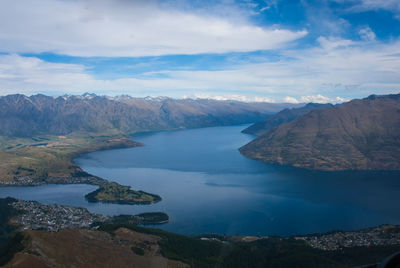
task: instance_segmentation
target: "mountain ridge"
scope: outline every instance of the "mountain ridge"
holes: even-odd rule
[[[377,96],[373,95],[361,100],[356,99],[345,104],[312,111],[288,123],[283,124],[270,131],[239,149],[241,153],[248,157],[270,163],[293,166],[310,169],[323,170],[400,170],[400,94]]]
[[[303,115],[313,110],[318,109],[325,108],[333,105],[331,104],[308,103],[305,106],[297,108],[286,108],[278,113],[267,116],[265,119],[250,126],[242,131],[243,133],[256,135],[257,136],[261,136],[269,131],[274,128],[284,123],[290,122]]]
[[[283,108],[297,106],[292,104],[258,103],[249,103],[234,101],[221,101],[206,99],[192,99],[150,98],[136,98],[127,96],[107,97],[88,93],[80,96],[72,95],[55,97],[47,96],[42,94],[27,96],[20,94],[9,95],[0,97],[0,135],[9,136],[29,137],[46,134],[55,135],[65,135],[73,132],[119,134],[129,134],[141,131],[164,130],[182,128],[189,128],[248,123],[258,121],[268,114],[279,111]]]

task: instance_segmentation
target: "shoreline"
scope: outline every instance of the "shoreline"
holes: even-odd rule
[[[89,175],[85,177],[84,176],[80,177],[67,177],[63,178],[55,177],[49,177],[41,179],[35,180],[31,178],[27,178],[25,177],[19,178],[20,182],[8,183],[0,184],[2,186],[39,186],[49,184],[84,184],[101,186],[112,182],[99,177],[95,176],[89,174],[84,171],[81,171],[81,174],[85,174]],[[116,146],[108,146],[98,150],[84,150],[80,151],[80,153],[77,157],[86,153],[103,150],[123,148],[130,148],[135,147],[140,145],[131,146],[127,146],[126,144],[121,145]],[[100,201],[96,201],[94,202],[111,203],[118,204],[139,205],[150,204],[147,202],[139,202],[135,203],[118,201],[110,202],[104,200]],[[296,170],[300,168],[292,168]],[[347,230],[352,231],[352,228]],[[79,166],[75,164],[76,165],[80,170]],[[135,142],[134,142],[136,144],[140,144]],[[349,172],[354,172],[353,170]],[[24,182],[24,178],[26,181]]]
[[[58,160],[68,168],[60,171],[66,176],[50,176],[47,174],[51,172],[51,167],[44,167],[46,176],[35,177],[34,169],[30,168],[26,168],[19,166],[11,170],[14,174],[18,174],[20,169],[34,173],[31,175],[20,176],[18,177],[14,176],[11,180],[4,180],[0,181],[0,186],[29,187],[39,186],[53,184],[83,184],[100,186],[95,191],[91,192],[84,196],[89,202],[98,202],[119,204],[140,205],[157,203],[163,199],[159,195],[145,192],[140,190],[134,190],[129,186],[124,186],[112,181],[107,180],[90,174],[82,170],[74,161],[76,158],[88,153],[105,150],[115,149],[132,148],[144,145],[125,136],[87,136],[86,139],[92,139],[80,146],[74,145],[72,152],[67,152],[62,151],[63,154],[58,158],[54,159],[55,165],[59,165]],[[38,155],[43,151],[50,149],[51,154],[59,148],[45,146],[41,148],[35,143],[26,145],[27,148],[34,148],[39,150]],[[98,197],[103,190],[112,188],[113,192],[108,194],[106,198]],[[44,165],[47,163],[42,159],[33,159],[38,161],[39,165]],[[121,197],[121,192],[124,195]]]
[[[163,212],[149,212],[132,215],[126,215],[122,214],[113,216],[106,216],[101,214],[89,212],[87,208],[56,204],[48,205],[35,201],[26,201],[10,197],[9,204],[15,209],[22,212],[16,214],[10,219],[10,223],[20,224],[20,228],[24,229],[37,230],[58,231],[63,229],[78,228],[82,228],[97,229],[99,225],[110,224],[115,225],[132,224],[137,226],[156,225],[160,225],[170,222],[170,216]],[[400,225],[392,224],[383,224],[354,230],[334,230],[318,233],[309,233],[286,236],[264,235],[255,236],[253,235],[227,235],[214,233],[208,234],[199,234],[187,236],[204,240],[212,240],[238,242],[251,242],[273,238],[278,238],[286,240],[292,240],[303,241],[311,247],[326,251],[338,250],[350,247],[358,247],[362,246],[366,247],[384,245],[400,245]],[[60,221],[59,214],[61,213],[65,219],[77,213],[81,215],[75,222]],[[2,201],[8,198],[0,198]],[[38,213],[43,216],[37,217]],[[48,214],[49,210],[54,212]],[[55,224],[58,220],[59,224]]]
[[[400,225],[381,225],[376,227],[349,232],[323,233],[319,236],[310,237],[310,235],[285,237],[275,236],[252,236],[205,234],[194,236],[182,235],[161,230],[154,226],[154,223],[162,224],[168,215],[162,212],[139,214],[133,216],[125,215],[110,217],[90,213],[84,208],[55,205],[43,205],[34,201],[20,201],[11,199],[0,199],[1,204],[11,207],[7,216],[8,222],[2,222],[18,227],[6,242],[6,247],[14,249],[4,263],[15,264],[26,258],[54,259],[47,249],[52,249],[62,253],[60,260],[66,256],[74,259],[77,251],[71,252],[71,247],[78,249],[81,258],[86,259],[90,254],[89,249],[96,253],[100,243],[102,249],[107,245],[111,249],[119,249],[110,258],[118,258],[121,247],[125,247],[127,253],[132,251],[137,255],[145,256],[149,249],[148,245],[157,245],[157,252],[162,252],[164,257],[201,267],[205,264],[210,264],[205,267],[216,267],[219,263],[226,262],[230,268],[232,263],[238,263],[233,267],[256,266],[246,260],[263,260],[263,266],[268,267],[272,264],[287,267],[295,266],[299,263],[303,263],[307,267],[314,267],[315,260],[319,260],[319,267],[364,267],[364,263],[379,263],[400,250]],[[15,209],[25,213],[14,214]],[[222,256],[221,251],[230,253]],[[282,254],[289,257],[282,260]],[[143,227],[150,223],[150,227]]]
[[[123,215],[109,216],[97,213],[90,212],[88,208],[56,204],[45,204],[35,201],[26,201],[14,198],[10,198],[9,205],[13,207],[18,213],[9,219],[9,223],[18,225],[18,228],[23,230],[27,229],[32,230],[44,230],[54,232],[64,229],[83,228],[96,229],[98,225],[105,224],[113,224],[120,223],[142,225],[160,225],[169,222],[169,217],[166,213],[160,212],[153,212],[130,215]]]

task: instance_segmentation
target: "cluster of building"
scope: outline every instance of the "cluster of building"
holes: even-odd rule
[[[102,223],[107,222],[120,221],[122,217],[126,218],[128,216],[111,217],[90,213],[86,208],[65,206],[56,204],[50,205],[45,205],[35,201],[28,201],[18,200],[10,204],[19,212],[17,216],[12,219],[12,222],[20,225],[22,229],[57,231],[61,229],[72,228],[90,228],[95,223]],[[348,247],[390,245],[400,245],[400,225],[382,225],[382,226],[356,231],[343,232],[339,231],[326,234],[294,237],[297,240],[302,240],[312,247],[323,250],[337,250]],[[241,241],[248,242],[268,238],[266,237],[241,237]],[[140,225],[140,217],[138,215],[129,217],[129,219],[135,219]],[[217,238],[203,237],[202,240],[218,240]]]
[[[36,186],[44,184],[44,182],[37,180],[35,180],[28,176],[23,176],[19,177],[14,178],[14,180],[10,181],[0,181],[0,185],[3,186]]]
[[[298,240],[303,240],[309,245],[314,248],[325,250],[336,250],[341,249],[347,247],[367,246],[389,245],[396,245],[400,244],[400,226],[392,225],[383,225],[381,226],[358,231],[344,232],[335,232],[322,235],[314,236],[294,237]]]
[[[33,201],[27,201],[19,200],[12,203],[13,207],[20,212],[17,216],[12,219],[12,222],[19,224],[24,229],[56,231],[67,228],[87,228],[96,222],[104,222],[110,219],[109,217],[98,214],[92,214],[85,208],[56,205],[46,205]]]
[[[100,185],[98,186],[104,185],[109,182],[99,177],[92,176],[74,177],[48,177],[40,179],[34,179],[28,176],[15,177],[13,181],[0,181],[0,185],[5,186],[37,186],[47,184],[81,184]]]
[[[106,180],[98,177],[92,176],[84,176],[82,177],[48,177],[44,179],[45,184],[84,184],[97,185],[102,186],[110,183]]]

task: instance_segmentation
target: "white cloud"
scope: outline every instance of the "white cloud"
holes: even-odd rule
[[[209,94],[205,93],[195,93],[197,94],[187,95],[183,96],[183,98],[200,99],[204,99],[225,100],[231,100],[247,102],[264,102],[275,103],[276,101],[275,99],[269,98],[268,97],[250,96],[236,94],[216,95]]]
[[[398,0],[330,0],[332,1],[343,4],[344,3],[347,7],[344,11],[351,13],[359,13],[369,11],[377,11],[382,10],[387,11],[393,14],[393,18],[398,19],[400,20],[400,1]]]
[[[358,11],[375,10],[380,10],[378,9],[387,10],[393,12],[399,12],[400,10],[400,2],[397,0],[360,0],[356,1],[352,1],[356,3],[352,8],[352,10]]]
[[[29,94],[39,92],[48,93],[55,92],[59,94],[66,93],[82,93],[86,91],[109,95],[124,94],[139,96],[145,96],[168,95],[173,97],[196,96],[225,99],[240,99],[251,101],[257,98],[279,102],[283,101],[294,102],[340,102],[344,99],[366,96],[373,93],[378,94],[400,93],[400,41],[384,44],[377,42],[350,42],[329,38],[319,38],[323,41],[321,46],[302,50],[283,51],[279,61],[265,61],[257,64],[251,63],[238,65],[222,70],[167,70],[111,80],[96,78],[83,65],[75,64],[69,64],[49,63],[34,57],[24,57],[16,54],[8,55],[0,55],[0,95],[19,92]]]
[[[89,82],[94,80],[90,75],[86,73],[84,66],[75,64],[65,64],[45,62],[35,57],[24,57],[14,54],[9,55],[0,55],[0,93],[6,94],[11,93],[30,93],[36,91],[47,91],[61,89],[71,88],[71,90],[76,90]]]
[[[293,97],[287,96],[282,100],[286,103],[300,103],[300,101]]]
[[[318,95],[301,96],[297,98],[296,98],[289,96],[285,97],[283,100],[288,103],[311,103],[309,102],[316,103],[333,103],[333,104],[346,102],[350,100],[345,98],[340,97],[336,97],[332,98],[324,96],[320,94],[316,94]]]
[[[339,97],[331,98],[318,94],[317,95],[307,96],[301,96],[300,101],[298,102],[307,103],[311,102],[316,103],[341,103],[349,100]]]
[[[300,63],[296,68],[306,68],[310,76],[314,76],[313,83],[320,81],[319,89],[344,90],[350,92],[355,90],[359,91],[368,90],[369,92],[374,90],[383,92],[391,87],[391,90],[399,90],[400,86],[400,41],[395,41],[387,44],[364,42],[354,42],[348,46],[336,46],[340,41],[335,40],[333,45],[326,45],[320,48],[313,48],[307,51],[299,52],[294,51],[288,54],[291,55],[296,54],[296,63]]]
[[[322,36],[320,36],[317,40],[323,49],[330,50],[342,47],[346,47],[354,44],[354,42],[352,40],[344,39],[329,37],[329,38]]]
[[[266,0],[264,1],[266,5],[267,6],[265,6],[260,9],[260,13],[261,12],[268,10],[272,8],[275,8],[276,10],[277,6],[277,0]]]
[[[372,30],[370,27],[366,27],[362,29],[359,32],[361,38],[366,41],[374,41],[376,39],[376,35]]]
[[[34,3],[28,1],[2,0],[0,11],[0,51],[15,53],[35,53],[48,52],[76,56],[104,56],[108,57],[121,56],[141,56],[175,54],[220,53],[239,51],[241,52],[282,48],[289,43],[306,35],[306,31],[292,31],[278,28],[263,28],[247,22],[245,17],[227,18],[211,14],[186,12],[163,7],[156,3],[140,1],[100,0],[71,1],[59,0],[39,0]]]

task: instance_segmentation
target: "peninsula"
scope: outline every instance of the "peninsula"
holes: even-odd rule
[[[399,137],[400,129],[400,94],[394,95],[372,95],[364,99],[356,99],[342,105],[333,106],[314,110],[290,122],[280,125],[240,148],[240,152],[245,156],[270,163],[293,166],[310,169],[333,171],[340,170],[400,170],[400,141]]]
[[[43,136],[30,138],[6,139],[3,138],[3,151],[0,151],[1,168],[0,175],[0,185],[7,186],[36,186],[46,184],[89,184],[99,186],[99,189],[87,195],[87,199],[91,202],[124,203],[127,204],[148,204],[161,201],[161,197],[141,191],[132,190],[130,187],[121,185],[89,174],[85,172],[73,162],[73,159],[82,154],[94,151],[118,148],[128,148],[143,145],[135,142],[125,136],[88,136],[68,135],[66,136]]]
[[[143,131],[179,129],[248,123],[260,120],[268,114],[297,105],[291,104],[259,103],[249,103],[234,101],[199,100],[187,99],[178,100],[169,98],[135,98],[128,96],[109,97],[92,94],[85,94],[78,96],[69,95],[57,97],[41,95],[26,96],[21,94],[14,94],[0,97],[0,170],[0,186],[34,186],[46,184],[74,184],[81,183],[98,185],[99,189],[87,195],[86,199],[91,202],[99,202],[133,204],[148,204],[161,201],[160,196],[132,189],[86,173],[72,161],[80,155],[100,150],[120,148],[128,148],[143,145],[130,139],[130,134]]]

